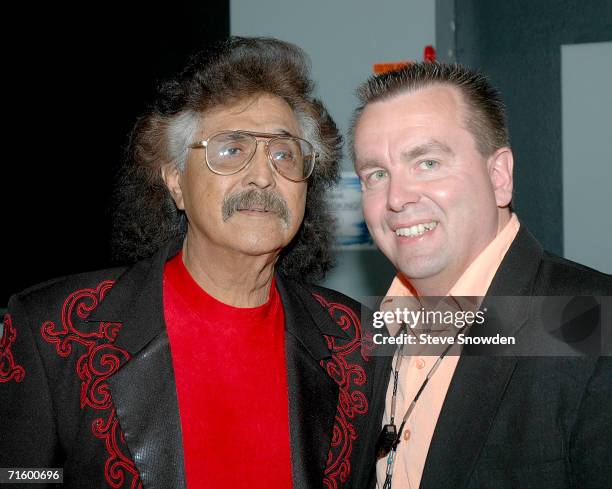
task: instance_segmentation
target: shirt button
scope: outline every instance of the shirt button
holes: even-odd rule
[[[404,430],[404,432],[403,437],[405,441],[407,441],[411,438],[410,437],[411,434],[409,430]]]
[[[426,363],[424,359],[420,358],[416,360],[416,368],[418,369],[422,369],[425,367]]]

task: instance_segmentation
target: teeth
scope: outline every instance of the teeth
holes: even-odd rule
[[[401,236],[412,237],[419,236],[423,234],[427,231],[433,230],[437,227],[438,223],[437,221],[432,221],[430,222],[416,225],[406,228],[402,228],[396,229],[396,235]]]

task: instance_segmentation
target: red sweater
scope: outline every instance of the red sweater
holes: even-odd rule
[[[279,294],[273,282],[268,303],[254,308],[237,308],[223,303],[206,293],[189,274],[179,254],[165,264],[163,285],[164,311],[174,368],[182,430],[185,467],[188,487],[192,489],[209,488],[291,488],[291,475],[287,385],[284,340],[284,314]]]

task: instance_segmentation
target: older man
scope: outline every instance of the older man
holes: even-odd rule
[[[358,487],[360,459],[373,457],[373,441],[363,436],[369,415],[377,408],[369,403],[378,363],[362,347],[359,304],[336,292],[306,284],[306,280],[322,276],[329,267],[330,221],[322,201],[322,192],[336,180],[340,137],[324,106],[314,98],[304,55],[297,47],[277,40],[236,38],[194,62],[180,75],[161,86],[156,104],[137,122],[130,143],[128,165],[119,186],[116,251],[123,257],[142,259],[132,266],[61,278],[30,289],[11,298],[3,339],[0,416],[0,467],[64,467],[64,487],[221,488],[281,488]]]
[[[418,63],[399,71],[370,78],[357,90],[362,104],[355,113],[353,140],[355,168],[362,182],[364,215],[373,238],[398,271],[388,293],[388,302],[397,297],[452,296],[507,297],[496,313],[523,345],[541,346],[536,314],[512,296],[612,296],[612,277],[545,252],[511,210],[513,183],[513,156],[510,150],[503,105],[497,93],[482,75],[457,65]],[[612,369],[609,357],[549,358],[449,355],[410,355],[397,362],[388,389],[383,424],[391,439],[381,437],[380,458],[376,466],[378,488],[414,488],[609,487],[612,470]]]

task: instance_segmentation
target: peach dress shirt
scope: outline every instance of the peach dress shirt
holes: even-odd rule
[[[441,409],[459,359],[458,347],[456,344],[442,360],[420,397],[403,430],[401,441],[398,446],[393,473],[392,489],[417,489],[420,483],[427,455]],[[484,297],[505,255],[518,232],[520,224],[514,213],[511,219],[501,231],[470,265],[449,292],[451,296],[471,296]],[[409,405],[437,359],[433,356],[405,356],[402,362],[399,374],[395,423],[398,428]],[[414,290],[402,274],[398,272],[387,293],[387,297],[413,296]],[[377,488],[381,489],[385,480],[387,457],[383,457],[377,463]],[[390,382],[387,392],[383,425],[389,423],[393,386],[393,382]],[[394,369],[396,359],[392,362]]]

